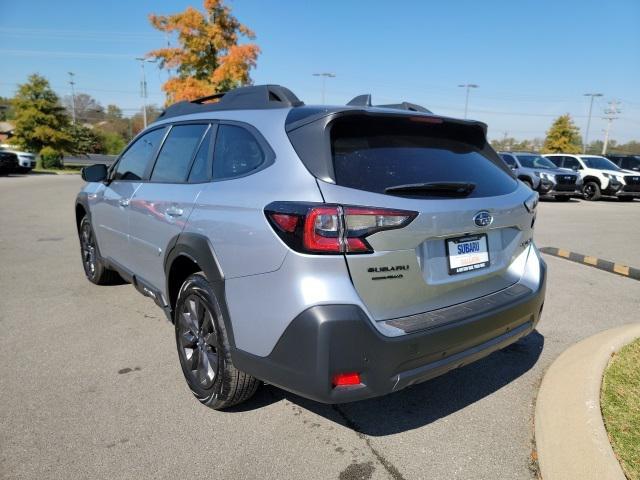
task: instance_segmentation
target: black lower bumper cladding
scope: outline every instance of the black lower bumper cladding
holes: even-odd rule
[[[302,396],[325,403],[341,403],[383,395],[432,378],[479,359],[514,342],[533,331],[539,319],[544,299],[545,283],[545,265],[541,263],[542,280],[537,291],[530,291],[525,295],[516,295],[491,310],[482,309],[452,323],[396,337],[386,337],[376,330],[362,310],[356,305],[333,305],[315,306],[303,312],[293,320],[269,356],[259,357],[238,349],[232,350],[232,358],[237,368],[267,382]],[[335,374],[358,372],[361,378],[361,385],[334,388],[330,380]]]

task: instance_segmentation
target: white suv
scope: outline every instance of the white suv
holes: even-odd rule
[[[594,201],[599,199],[603,196],[614,196],[623,201],[631,201],[635,198],[640,196],[640,173],[621,169],[607,158],[596,155],[552,154],[543,156],[549,159],[558,167],[576,171],[580,176],[583,182],[583,199]]]

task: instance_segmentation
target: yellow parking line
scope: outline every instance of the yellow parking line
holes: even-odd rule
[[[567,250],[562,249],[558,249],[557,254],[558,256],[566,258],[569,258],[571,252]]]
[[[583,260],[583,262],[594,266],[597,266],[597,258],[592,256],[585,256]]]
[[[616,273],[627,276],[629,275],[629,267],[624,265],[614,264],[613,270]]]

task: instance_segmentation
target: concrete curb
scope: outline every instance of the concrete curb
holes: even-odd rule
[[[566,479],[598,479],[625,480],[625,476],[616,458],[609,442],[601,414],[600,395],[602,375],[612,354],[640,336],[640,324],[636,323],[604,331],[577,343],[569,348],[558,357],[545,374],[538,394],[535,413],[535,433],[538,457],[541,474],[545,480]]]

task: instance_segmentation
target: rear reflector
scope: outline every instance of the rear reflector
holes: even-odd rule
[[[288,232],[293,232],[297,225],[298,221],[298,217],[294,215],[282,214],[274,213],[271,217],[274,221],[283,231]]]
[[[337,387],[344,386],[357,385],[361,384],[361,381],[359,373],[352,372],[350,373],[343,373],[334,375],[332,382],[334,388]]]
[[[293,249],[305,253],[328,254],[353,253],[372,253],[373,250],[365,238],[380,231],[402,228],[410,223],[417,216],[417,212],[379,208],[288,202],[275,202],[265,207],[265,215],[276,232],[284,242]]]

